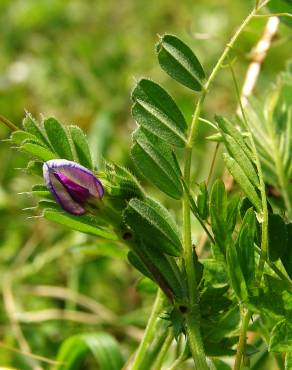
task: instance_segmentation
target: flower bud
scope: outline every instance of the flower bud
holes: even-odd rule
[[[83,166],[77,163],[63,159],[57,159],[55,160],[50,160],[44,163],[43,168],[43,174],[46,185],[57,202],[65,211],[74,215],[82,215],[87,212],[88,208],[98,204],[98,201],[104,196],[104,189],[102,184],[92,172]]]

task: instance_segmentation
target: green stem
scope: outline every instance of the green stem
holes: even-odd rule
[[[233,370],[240,370],[242,361],[242,358],[245,351],[246,341],[246,336],[249,323],[250,319],[252,315],[251,311],[248,311],[242,315],[242,323],[239,340],[237,348],[237,353],[234,365]]]
[[[19,130],[19,128],[9,120],[5,117],[1,115],[0,116],[0,122],[4,123],[11,131],[15,131]]]
[[[183,352],[173,363],[168,369],[169,370],[175,370],[179,368],[182,363],[186,361],[186,358]]]
[[[163,362],[171,344],[173,340],[173,334],[171,329],[167,331],[169,333],[166,338],[160,350],[153,367],[153,370],[161,370],[163,363]]]
[[[184,235],[184,259],[189,291],[190,312],[186,316],[187,330],[191,351],[193,356],[196,368],[200,370],[208,369],[200,331],[200,314],[198,306],[198,289],[195,277],[196,275],[195,266],[193,262],[193,251],[191,237],[190,208],[189,200],[185,191],[183,199],[183,213]],[[200,112],[209,88],[220,69],[223,62],[243,30],[261,7],[260,5],[258,9],[253,9],[252,11],[241,24],[222,53],[210,75],[198,100],[190,127],[185,152],[185,157],[184,180],[188,188],[190,185],[190,178],[192,155],[192,149],[197,133]]]
[[[148,348],[152,342],[154,337],[156,333],[156,325],[162,310],[163,304],[163,293],[159,288],[156,298],[151,314],[145,331],[144,336],[139,346],[132,366],[132,370],[142,370],[142,365],[145,360],[145,356]]]

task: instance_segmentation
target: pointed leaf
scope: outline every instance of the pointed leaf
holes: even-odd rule
[[[198,212],[200,216],[203,220],[206,220],[207,219],[209,215],[208,202],[209,201],[208,196],[208,192],[207,187],[205,182],[204,182],[199,185],[199,191],[197,197],[197,202]]]
[[[227,168],[231,174],[240,186],[245,193],[246,195],[253,204],[256,207],[257,211],[261,211],[262,207],[262,204],[260,199],[254,187],[244,172],[234,159],[230,157],[227,153],[224,153],[224,160]]]
[[[176,225],[167,210],[158,203],[149,198],[145,202],[138,199],[131,199],[124,213],[124,219],[126,223],[134,232],[137,238],[142,239],[149,245],[149,244],[158,249],[162,252],[174,256],[180,256],[182,247],[179,233]]]
[[[228,151],[232,158],[236,161],[239,166],[243,171],[250,181],[255,187],[259,187],[259,180],[256,172],[254,167],[248,157],[245,153],[231,136],[227,135],[224,135],[223,137],[225,145]]]
[[[252,164],[254,162],[252,154],[244,139],[244,134],[246,134],[247,133],[243,133],[236,128],[234,124],[230,122],[225,118],[221,116],[215,116],[215,119],[221,132],[232,137],[235,141],[240,149],[245,152]]]
[[[246,301],[248,297],[248,292],[246,284],[242,270],[240,265],[239,260],[236,249],[233,243],[232,242],[227,246],[226,253],[226,259],[229,276],[232,287],[239,301]]]
[[[154,281],[155,281],[155,279],[141,259],[132,251],[129,251],[127,256],[129,261],[131,265],[135,267],[142,275],[144,275]]]
[[[86,136],[81,129],[77,126],[69,126],[68,128],[70,132],[71,136],[75,149],[78,160],[79,163],[88,168],[91,169],[93,168],[90,151],[88,143]]]
[[[25,143],[19,148],[22,150],[23,150],[44,161],[47,161],[52,159],[56,159],[56,154],[52,152],[48,149],[44,148],[44,147],[34,143]]]
[[[235,227],[237,218],[239,202],[240,202],[240,195],[236,194],[238,195],[234,195],[228,202],[227,209],[227,220],[226,218],[228,230],[232,233]]]
[[[11,134],[11,138],[12,142],[19,145],[23,143],[24,141],[28,139],[37,140],[37,137],[34,135],[28,132],[19,130],[20,131],[15,131]]]
[[[65,129],[56,119],[52,118],[49,118],[44,121],[44,127],[50,142],[53,148],[60,158],[63,158],[69,160],[74,160],[69,139]]]
[[[177,265],[175,261],[171,256],[167,256],[159,251],[159,248],[155,248],[155,241],[151,249],[147,244],[143,243],[139,246],[143,252],[160,273],[175,296],[182,298],[185,293],[185,288],[183,285],[184,280]]]
[[[255,275],[255,266],[254,245],[254,241],[256,234],[256,218],[254,212],[251,207],[246,213],[243,220],[237,239],[236,246],[238,257],[239,262],[244,276],[247,286],[254,281]]]
[[[102,237],[106,239],[113,240],[117,240],[116,235],[100,228],[97,225],[93,227],[94,221],[91,217],[87,216],[78,216],[80,217],[73,216],[48,209],[44,211],[44,218],[68,227],[68,228],[82,232],[88,234]]]
[[[229,242],[231,237],[230,233],[228,229],[227,220],[227,197],[224,184],[221,180],[217,180],[214,184],[211,191],[210,198],[209,210],[211,219],[211,223],[216,243],[223,254],[225,256],[226,247]]]
[[[27,132],[33,135],[42,143],[49,148],[50,148],[50,145],[47,139],[43,130],[39,125],[35,119],[30,115],[32,114],[27,113],[23,121],[23,126],[26,132]]]

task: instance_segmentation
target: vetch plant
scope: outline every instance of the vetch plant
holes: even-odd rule
[[[157,295],[144,337],[135,353],[124,368],[136,370],[160,369],[166,364],[171,369],[185,368],[184,362],[192,358],[195,370],[229,369],[227,357],[233,357],[233,370],[239,370],[244,365],[256,370],[258,352],[273,353],[279,368],[292,369],[292,269],[291,176],[292,116],[291,112],[292,76],[291,66],[281,75],[260,106],[253,98],[245,109],[239,102],[241,113],[230,119],[215,115],[214,122],[208,121],[216,131],[210,138],[224,147],[223,161],[236,184],[230,194],[221,179],[216,179],[212,185],[205,182],[196,187],[192,171],[192,159],[200,122],[207,122],[201,115],[203,104],[213,81],[241,33],[249,23],[270,1],[257,1],[255,7],[239,27],[219,58],[209,77],[191,48],[176,36],[167,34],[160,37],[156,50],[158,61],[162,69],[172,78],[198,95],[192,120],[189,124],[175,101],[163,87],[150,79],[144,78],[138,81],[132,93],[132,115],[138,126],[132,136],[131,157],[139,175],[176,202],[181,202],[182,212],[174,218],[170,211],[147,194],[135,176],[127,169],[111,162],[105,162],[102,168],[95,168],[86,137],[79,127],[62,125],[52,117],[38,123],[29,113],[25,117],[22,130],[16,129],[11,136],[12,143],[33,157],[26,170],[44,177],[44,183],[33,186],[31,193],[42,198],[38,204],[45,218],[75,230],[123,244],[128,250],[128,261],[146,277],[149,285],[158,287]],[[124,362],[115,339],[105,334],[97,334],[96,342],[91,332],[90,336],[74,337],[62,345],[57,359],[64,361],[69,358],[67,366],[58,368],[73,369],[75,365],[69,351],[78,343],[93,351],[102,369],[121,369]],[[196,218],[206,236],[206,258],[201,258],[193,241],[191,215]],[[167,357],[171,343],[175,343],[177,349],[171,365]],[[282,0],[281,12],[287,15],[291,7],[289,1]],[[254,331],[256,338],[254,343],[246,343],[247,330]],[[108,348],[115,354],[110,364],[103,360],[103,351],[110,357]],[[267,189],[276,189],[279,195],[276,202]],[[234,77],[235,92],[240,90]]]

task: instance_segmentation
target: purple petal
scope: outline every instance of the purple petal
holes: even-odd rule
[[[44,163],[43,168],[43,174],[47,186],[57,201],[65,211],[77,215],[83,215],[86,211],[83,206],[85,201],[91,196],[99,199],[103,197],[104,191],[103,187],[101,183],[90,170],[74,162],[62,159],[55,160],[51,160]]]
[[[63,159],[55,159],[57,160],[52,160],[45,162],[50,170],[51,171],[61,173],[68,177],[72,181],[88,189],[91,195],[97,198],[102,198],[104,191],[103,187],[101,183],[92,172],[85,167],[75,162],[70,161]]]
[[[54,175],[66,189],[73,199],[80,204],[82,204],[86,202],[90,197],[90,195],[89,190],[80,185],[77,184],[71,180],[66,176],[62,173],[56,172]]]

